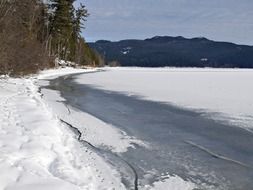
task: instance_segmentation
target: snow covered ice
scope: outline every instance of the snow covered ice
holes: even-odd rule
[[[52,108],[53,112],[59,116],[60,118],[64,118],[64,120],[80,130],[79,131],[83,134],[81,138],[98,147],[103,147],[109,149],[113,152],[117,153],[126,152],[130,146],[134,148],[134,144],[145,147],[145,148],[149,148],[149,143],[141,141],[132,136],[128,136],[125,132],[114,126],[110,124],[106,123],[99,119],[87,113],[81,111],[69,105],[64,104],[65,99],[60,96],[59,92],[51,89],[42,88],[42,92],[44,95],[43,99],[45,99],[48,105]],[[176,187],[182,190],[191,190],[196,186],[192,183],[184,180],[177,176],[167,176],[163,182],[158,182],[152,185],[148,185],[144,187],[139,187],[139,189],[148,190],[156,189],[159,190],[168,189],[166,188],[172,189]],[[50,76],[47,71],[44,76],[40,76],[41,79],[56,78],[54,75]],[[41,80],[40,85],[48,82]]]
[[[143,142],[133,137],[128,136],[125,132],[120,130],[114,126],[104,122],[101,120],[87,113],[78,110],[70,106],[66,107],[67,106],[61,102],[65,100],[59,96],[61,95],[56,91],[46,89],[42,89],[44,95],[45,93],[45,99],[53,110],[53,112],[57,114],[60,118],[64,118],[64,120],[80,130],[82,134],[81,138],[96,146],[104,146],[116,153],[126,152],[129,147],[133,147],[132,143],[133,144],[137,144],[141,146],[148,147],[148,143]]]
[[[106,72],[101,72],[90,75],[80,75],[76,81],[81,84],[87,84],[99,88],[112,91],[121,92],[130,96],[135,95],[145,99],[172,104],[184,108],[193,109],[222,122],[227,122],[252,130],[253,126],[253,98],[253,87],[252,83],[253,79],[253,70],[249,69],[224,69],[202,68],[135,68],[119,67],[117,68],[105,68]]]
[[[110,148],[113,152],[118,153],[124,152],[134,144],[149,148],[149,144],[127,135],[115,127],[98,119],[87,113],[81,112],[71,107],[67,108],[59,101],[64,101],[56,91],[43,89],[46,95],[43,100],[38,90],[37,82],[46,84],[46,80],[39,81],[38,79],[49,79],[68,74],[97,71],[93,68],[87,70],[67,68],[63,69],[45,71],[32,77],[15,79],[6,77],[0,78],[0,183],[0,190],[27,190],[32,189],[73,190],[77,189],[92,190],[113,189],[117,190],[126,189],[122,184],[119,172],[109,164],[99,155],[81,144],[69,127],[60,122],[59,118],[63,116],[65,120],[78,125],[85,123],[83,139],[97,146],[104,145]],[[158,68],[154,69],[144,68],[105,68],[106,72],[101,72],[78,76],[77,82],[94,86],[100,88],[124,93],[130,96],[137,95],[141,98],[172,104],[203,112],[209,117],[239,125],[252,130],[252,122],[253,104],[252,99],[253,88],[250,84],[253,78],[253,71],[237,69],[190,69]],[[168,190],[172,189],[191,190],[195,188],[194,184],[177,176],[167,176],[164,180],[156,182],[152,185],[148,185],[139,189],[152,190]],[[68,109],[72,112],[71,117],[67,115]],[[101,128],[106,129],[105,133],[101,132]],[[112,138],[102,138],[108,135]]]

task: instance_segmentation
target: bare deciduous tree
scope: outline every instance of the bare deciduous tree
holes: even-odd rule
[[[0,65],[0,73],[9,73],[13,75],[18,74],[25,74],[38,71],[38,69],[43,68],[48,64],[48,60],[45,51],[42,33],[41,32],[44,25],[42,16],[44,5],[40,0],[0,0]]]

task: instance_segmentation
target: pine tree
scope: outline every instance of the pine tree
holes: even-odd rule
[[[67,60],[69,58],[70,50],[70,42],[72,37],[73,31],[73,24],[74,8],[73,6],[74,0],[53,0],[52,3],[52,7],[54,11],[54,14],[52,20],[51,26],[52,44],[53,53],[58,57],[61,59]]]
[[[49,12],[49,29],[50,27],[48,38],[46,42],[46,48],[48,51],[50,56],[56,57],[63,60],[68,61],[72,61],[78,64],[90,64],[95,65],[100,64],[102,59],[88,47],[81,35],[81,32],[84,27],[84,23],[88,15],[88,11],[84,5],[80,4],[79,8],[75,9],[73,4],[76,0],[51,0],[50,6],[51,10]]]
[[[25,74],[35,72],[40,69],[54,65],[52,61],[56,58],[75,62],[80,65],[94,65],[92,66],[103,64],[103,59],[87,45],[84,38],[81,35],[81,31],[84,27],[83,23],[88,15],[87,11],[84,5],[81,4],[76,10],[73,5],[76,0],[47,0],[45,4],[45,0],[0,0],[0,74],[8,73],[13,74]]]
[[[75,11],[75,18],[73,19],[74,31],[74,35],[76,38],[80,38],[81,29],[85,28],[84,27],[84,26],[83,22],[87,20],[86,19],[89,15],[87,9],[86,10],[85,5],[81,4],[80,3],[80,7]]]
[[[82,50],[81,50],[84,43],[81,43],[85,40],[81,37],[81,31],[84,27],[84,22],[88,16],[88,12],[84,5],[80,4],[79,8],[76,10],[75,11],[75,15],[73,19],[73,25],[72,42],[71,50],[72,54],[72,58],[74,58],[74,60],[78,65],[80,62],[80,57],[83,55],[79,55],[83,53]]]

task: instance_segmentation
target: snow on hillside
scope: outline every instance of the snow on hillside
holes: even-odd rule
[[[119,174],[98,155],[86,147],[81,145],[76,139],[75,135],[68,127],[61,123],[57,117],[53,114],[41,98],[35,85],[36,79],[28,78],[27,79],[21,78],[16,79],[4,77],[0,79],[0,175],[0,190],[9,190],[78,190],[125,189],[120,180]],[[64,69],[60,71],[43,72],[40,76],[47,77],[69,73],[77,72],[77,70],[69,69]]]
[[[106,72],[102,72],[86,75],[80,75],[76,81],[82,84],[88,84],[107,90],[122,92],[128,95],[138,95],[143,98],[151,100],[169,103],[174,105],[197,110],[203,112],[208,116],[224,122],[230,121],[233,124],[247,128],[253,128],[253,87],[252,83],[253,79],[253,70],[247,69],[222,69],[200,68],[107,68]]]

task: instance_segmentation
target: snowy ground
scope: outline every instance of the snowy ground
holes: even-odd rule
[[[86,75],[82,75],[78,77],[77,82],[83,84],[88,84],[107,90],[122,92],[130,96],[133,95],[137,95],[143,98],[151,100],[164,102],[185,108],[194,109],[203,113],[210,117],[223,122],[230,122],[241,127],[253,129],[253,87],[252,83],[253,79],[253,70],[247,69],[227,69],[195,68],[105,68],[106,72],[102,72]]]
[[[50,190],[48,189],[56,190],[78,190],[85,189],[89,190],[112,189],[124,189],[117,172],[98,155],[86,147],[81,145],[76,139],[75,134],[66,126],[61,123],[56,115],[54,115],[43,101],[34,84],[37,80],[36,77],[24,79],[24,78],[15,79],[2,77],[0,80],[0,169],[0,190]],[[60,74],[75,73],[83,70],[64,69],[62,70],[43,72],[38,78],[52,77]]]
[[[99,155],[90,149],[84,146],[76,139],[76,135],[67,126],[60,122],[59,117],[68,115],[56,115],[46,102],[42,99],[37,86],[39,80],[56,78],[57,76],[83,72],[93,72],[93,69],[85,70],[67,68],[65,69],[45,71],[34,77],[16,79],[5,77],[0,77],[0,172],[0,189],[3,190],[58,190],[98,190],[109,189],[121,190],[125,189],[122,183],[118,172],[113,168]],[[103,143],[108,146],[112,145],[112,149],[116,152],[125,151],[133,143],[138,143],[146,147],[144,143],[127,136],[113,127],[83,112],[83,122],[88,126],[87,130],[92,130],[83,138],[96,142]],[[186,182],[176,176],[172,177],[167,177],[167,183],[172,187],[183,187],[179,189],[189,190],[195,186],[189,182]],[[146,189],[164,189],[160,182],[157,182],[156,187],[150,186],[144,188]],[[107,128],[106,133],[100,135],[99,127]],[[59,105],[59,110],[67,110]],[[61,97],[52,95],[51,98]],[[103,138],[107,134],[110,138]],[[75,114],[82,114],[77,112]]]
[[[120,180],[119,173],[97,154],[78,142],[74,133],[67,126],[60,122],[59,117],[66,120],[71,121],[77,125],[84,124],[86,127],[83,138],[96,145],[104,145],[111,148],[116,153],[126,151],[133,143],[148,147],[148,144],[125,134],[114,127],[86,113],[81,113],[60,103],[62,99],[57,92],[50,91],[46,92],[45,102],[41,97],[37,85],[43,83],[42,79],[50,79],[62,75],[82,72],[85,70],[65,68],[67,69],[45,71],[36,76],[24,79],[0,78],[0,85],[0,189],[9,190],[50,189],[59,190],[90,189],[94,190],[109,189],[114,189],[118,190],[125,189]],[[106,72],[101,72],[84,75],[80,75],[76,82],[98,86],[96,87],[125,93],[129,95],[138,95],[146,99],[165,102],[192,109],[200,110],[217,119],[234,123],[247,128],[252,128],[253,118],[253,88],[251,84],[253,80],[253,71],[237,69],[184,69],[160,68],[156,69],[138,68],[106,68]],[[195,185],[176,176],[168,176],[164,180],[142,189],[168,190],[172,189],[189,190],[194,189]],[[68,111],[72,111],[72,116],[68,117]],[[103,127],[105,132],[100,132]],[[111,138],[103,138],[107,135]],[[85,71],[94,72],[90,69]],[[79,120],[76,118],[84,118]]]

